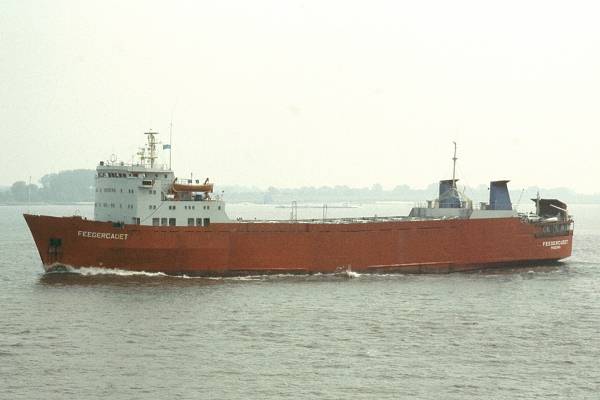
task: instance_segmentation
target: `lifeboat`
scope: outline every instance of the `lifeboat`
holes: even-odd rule
[[[187,184],[173,183],[172,188],[173,192],[196,192],[213,193],[213,183],[199,184]]]

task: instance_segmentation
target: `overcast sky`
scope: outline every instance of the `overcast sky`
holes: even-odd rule
[[[247,1],[42,1],[0,0],[0,94],[1,152],[0,185],[66,169],[95,168],[97,162],[114,154],[128,162],[150,128],[160,131],[162,141],[168,142],[169,123],[173,115],[173,166],[178,176],[207,176],[217,183],[285,187],[332,185],[367,186],[379,182],[387,189],[403,183],[418,188],[451,176],[452,140],[459,143],[459,177],[462,183],[475,186],[493,179],[511,179],[513,189],[533,185],[545,187],[567,186],[581,192],[598,192],[600,169],[600,2],[504,1]]]

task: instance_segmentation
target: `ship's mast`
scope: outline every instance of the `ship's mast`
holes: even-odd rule
[[[154,167],[155,160],[159,157],[156,154],[156,140],[155,136],[159,133],[150,131],[145,133],[145,135],[148,135],[148,146],[147,144],[148,151],[148,155],[144,157],[145,159],[149,160],[150,165],[150,169]]]
[[[456,170],[457,152],[457,146],[456,142],[453,142],[454,146],[454,155],[452,159],[453,159],[453,165],[452,184],[452,188],[455,189],[456,189],[456,183],[455,174]]]

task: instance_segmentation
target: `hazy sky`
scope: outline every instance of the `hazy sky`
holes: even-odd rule
[[[162,141],[168,141],[169,122],[173,114],[173,166],[178,176],[208,176],[217,183],[285,187],[332,185],[366,186],[378,182],[388,189],[403,183],[419,188],[451,175],[452,140],[459,142],[459,176],[464,184],[475,185],[494,179],[511,179],[513,188],[535,185],[545,187],[566,186],[582,192],[598,192],[600,169],[600,2],[504,1],[247,1],[4,1],[0,1],[0,113],[2,147],[0,185],[66,169],[91,168],[114,153],[127,162],[144,139],[142,133],[150,128],[160,131]]]

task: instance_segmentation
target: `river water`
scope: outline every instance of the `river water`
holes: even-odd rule
[[[92,206],[0,206],[0,399],[255,399],[306,398],[331,399],[534,399],[600,399],[600,205],[570,205],[570,210],[576,219],[573,256],[561,265],[479,273],[436,276],[395,275],[246,277],[221,279],[170,277],[157,274],[110,273],[91,269],[79,274],[44,274],[39,257],[21,214],[29,210],[38,214],[92,216]],[[409,203],[378,203],[328,209],[328,216],[401,215],[408,211]],[[291,209],[249,204],[229,204],[230,217],[286,218]],[[320,208],[298,209],[299,218],[322,216]]]

